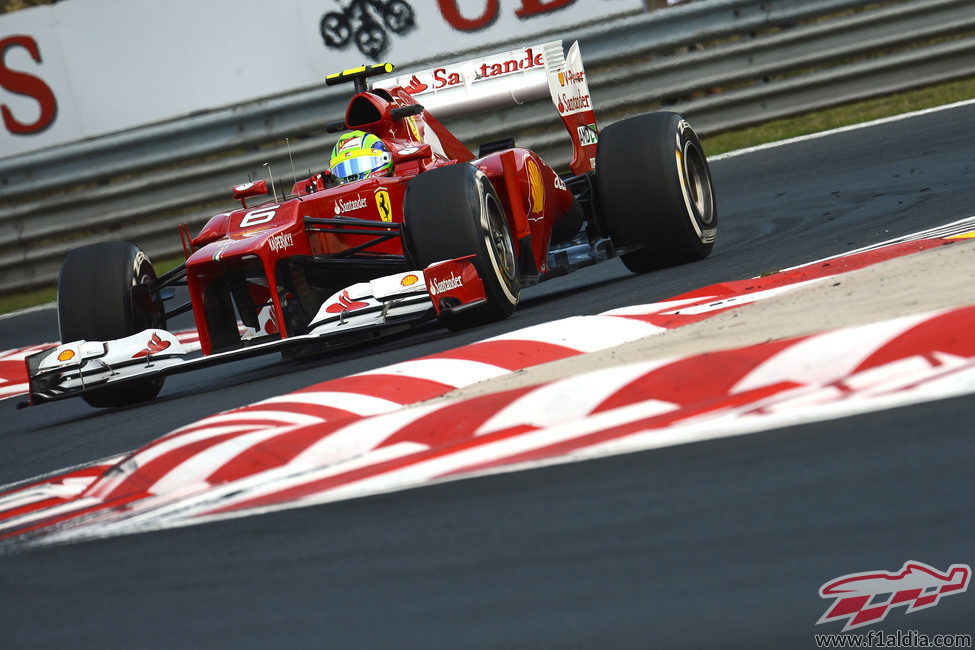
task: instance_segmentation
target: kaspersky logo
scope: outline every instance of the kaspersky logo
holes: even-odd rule
[[[920,562],[909,561],[897,572],[876,571],[844,575],[824,584],[818,592],[823,599],[837,599],[816,623],[819,624],[847,619],[842,632],[883,621],[892,608],[906,606],[906,614],[937,605],[943,596],[959,594],[967,590],[971,574],[971,566],[963,564],[951,565],[944,573]]]

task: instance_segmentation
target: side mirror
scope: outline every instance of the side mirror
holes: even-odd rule
[[[250,182],[234,186],[233,191],[233,198],[239,200],[245,208],[244,200],[249,197],[265,195],[268,194],[267,183],[264,179],[259,181]]]
[[[411,105],[394,108],[389,112],[392,119],[398,121],[410,116],[418,115],[424,111],[424,107],[419,104],[413,104]]]

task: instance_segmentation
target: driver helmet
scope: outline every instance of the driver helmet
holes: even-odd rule
[[[342,136],[335,145],[332,151],[330,162],[330,171],[342,184],[375,176],[383,176],[392,174],[392,158],[388,148],[384,142],[376,136],[362,131],[353,131]]]

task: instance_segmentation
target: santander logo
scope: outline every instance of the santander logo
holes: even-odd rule
[[[429,288],[431,294],[435,296],[447,291],[449,291],[463,286],[463,282],[461,277],[455,276],[453,272],[451,272],[450,277],[440,280],[431,280]]]
[[[340,199],[336,202],[334,210],[337,215],[347,212],[358,210],[367,206],[367,198],[358,196],[355,200],[345,201]]]
[[[400,83],[409,94],[416,95],[459,86],[465,83],[475,83],[500,77],[526,72],[544,65],[543,54],[528,46],[522,50],[493,56],[473,62],[435,68],[413,74],[405,83],[400,79]]]
[[[424,83],[414,74],[411,78],[407,86],[403,87],[407,92],[411,94],[415,94],[420,93],[424,91],[428,88],[428,85]]]

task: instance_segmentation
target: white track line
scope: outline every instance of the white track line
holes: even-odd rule
[[[975,230],[975,215],[973,215],[942,225],[904,235],[849,251],[783,269],[780,271],[790,271],[836,259],[886,247],[896,244],[924,239],[931,239],[944,238],[949,236],[962,234],[968,231]]]
[[[723,160],[793,144],[822,138],[842,133],[900,121],[923,115],[975,104],[975,99],[970,99],[949,104],[886,117],[866,122],[854,124],[778,141],[745,148],[708,157],[709,161]]]
[[[34,306],[3,314],[0,314],[0,320],[16,317],[39,311],[50,309],[56,309],[57,305],[53,302],[40,305]]]

